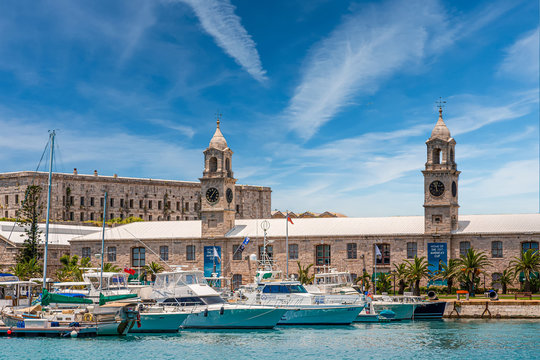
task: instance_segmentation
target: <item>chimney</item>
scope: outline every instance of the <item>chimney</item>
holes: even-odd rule
[[[96,170],[94,170],[94,176],[98,177],[96,176],[98,176],[98,171]]]
[[[73,175],[77,175],[78,174],[77,169],[78,168],[74,168],[73,173]]]

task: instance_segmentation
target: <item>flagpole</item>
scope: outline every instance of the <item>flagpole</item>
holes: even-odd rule
[[[286,257],[286,277],[288,280],[289,276],[289,255],[288,236],[288,230],[289,214],[287,209],[286,216]]]
[[[374,293],[376,296],[377,292],[376,286],[377,282],[377,270],[376,266],[377,262],[377,253],[374,247],[375,257],[375,263],[374,270],[375,268],[374,278]],[[374,246],[377,246],[375,243]]]

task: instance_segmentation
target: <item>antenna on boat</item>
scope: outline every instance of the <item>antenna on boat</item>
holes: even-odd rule
[[[47,268],[47,261],[48,239],[49,232],[50,212],[51,193],[52,177],[53,158],[54,152],[54,140],[56,135],[55,130],[49,131],[50,143],[50,152],[49,167],[48,184],[47,205],[46,222],[45,233],[44,256],[43,284],[43,290],[46,290]]]
[[[105,232],[106,218],[107,198],[108,193],[109,192],[105,191],[104,200],[104,205],[103,220],[102,231],[101,262],[101,269],[99,285],[100,292],[101,294],[102,288],[103,277],[104,259],[104,242]]]
[[[268,243],[267,238],[267,231],[270,227],[270,222],[266,220],[264,220],[261,224],[261,228],[263,231],[263,248],[262,259],[260,259],[260,264],[264,270],[268,270],[272,271],[272,262],[269,257],[267,251],[267,247]]]

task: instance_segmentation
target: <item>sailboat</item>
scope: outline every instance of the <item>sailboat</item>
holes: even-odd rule
[[[92,306],[92,300],[49,293],[45,286],[47,282],[47,262],[52,180],[52,171],[54,156],[55,131],[52,130],[49,137],[50,153],[47,200],[43,269],[43,285],[40,303],[26,308],[14,307],[4,308],[0,315],[5,325],[11,328],[15,328],[15,333],[24,334],[22,329],[29,328],[33,329],[31,335],[39,335],[64,334],[66,329],[70,329],[70,335],[75,336],[80,334],[91,335],[125,335],[133,325],[138,316],[137,305],[129,303],[119,303],[100,306]],[[70,304],[69,308],[50,307],[51,304]]]

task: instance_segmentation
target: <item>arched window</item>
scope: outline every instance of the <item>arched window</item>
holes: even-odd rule
[[[454,149],[450,149],[450,162],[453,163],[455,162],[454,153]]]
[[[209,168],[210,172],[216,172],[217,170],[217,158],[215,157],[211,157],[209,161]]]
[[[225,168],[228,172],[230,169],[230,159],[227,158],[225,161]]]
[[[439,148],[434,148],[433,151],[433,164],[439,164],[441,163],[440,159],[441,151]]]

